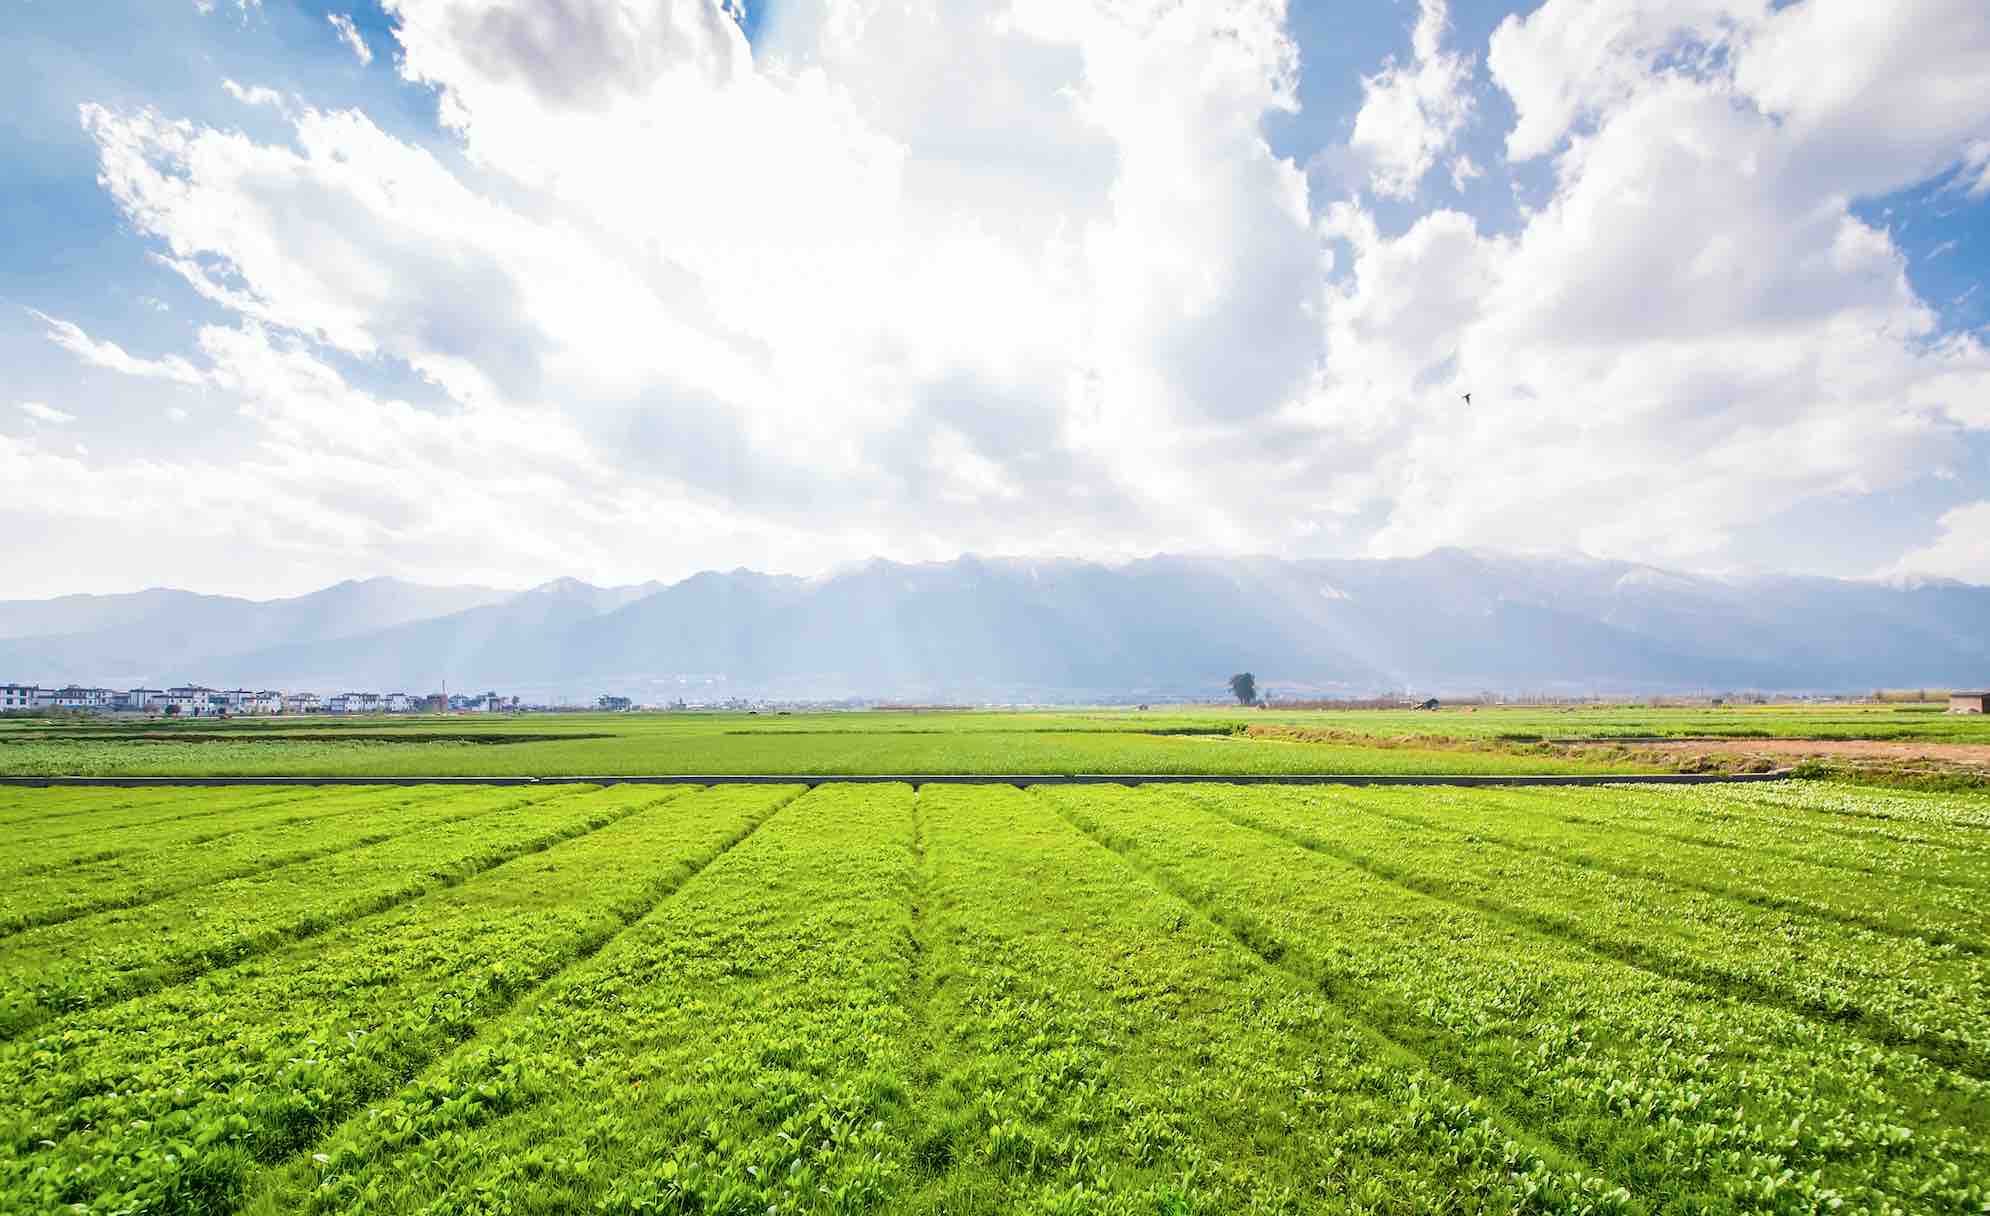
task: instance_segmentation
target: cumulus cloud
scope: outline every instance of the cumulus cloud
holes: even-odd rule
[[[339,39],[350,49],[362,65],[371,65],[373,58],[373,51],[348,15],[333,13],[327,15],[327,20],[335,30]]]
[[[1381,72],[1363,80],[1363,103],[1355,121],[1349,148],[1367,168],[1369,185],[1380,195],[1413,198],[1423,178],[1436,165],[1470,115],[1473,102],[1464,90],[1473,70],[1473,57],[1444,52],[1440,47],[1449,21],[1446,0],[1419,0],[1419,15],[1412,33],[1412,59],[1404,65],[1391,62]],[[1467,159],[1453,167],[1454,184],[1471,175],[1458,167],[1471,165]]]
[[[642,579],[717,564],[807,570],[862,556],[1182,550],[1405,553],[1444,543],[1560,547],[1718,565],[1750,560],[1739,539],[1753,522],[1820,497],[1875,493],[1951,461],[1964,434],[1990,426],[1990,356],[1974,335],[1942,333],[1887,229],[1857,219],[1853,200],[1951,174],[1972,185],[1990,141],[1985,9],[1955,0],[1922,0],[1878,26],[1838,0],[1552,1],[1501,26],[1484,59],[1516,110],[1506,155],[1547,161],[1550,192],[1507,233],[1449,207],[1386,224],[1359,198],[1320,199],[1264,136],[1266,118],[1295,109],[1300,62],[1278,0],[1016,0],[1003,8],[794,0],[772,9],[754,47],[716,0],[391,0],[399,72],[438,95],[444,128],[431,148],[389,131],[361,110],[277,98],[278,139],[100,100],[81,109],[106,189],[138,236],[220,316],[180,352],[149,359],[41,313],[50,340],[90,365],[204,390],[177,435],[223,425],[244,456],[105,457],[90,466],[131,489],[46,534],[128,547],[115,525],[210,473],[267,508],[192,525],[191,549],[339,576],[366,569],[517,583],[566,572]],[[1460,191],[1485,169],[1462,149],[1477,48],[1450,49],[1443,0],[1422,0],[1408,58],[1367,76],[1349,145],[1367,191],[1409,200],[1436,169]],[[77,459],[32,431],[0,453],[27,480],[65,476]]]

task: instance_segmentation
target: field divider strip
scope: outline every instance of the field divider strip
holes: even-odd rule
[[[914,1146],[913,1168],[921,1168],[920,1150],[930,1136],[931,1095],[941,1078],[935,1064],[938,1054],[938,1035],[932,1021],[933,996],[936,984],[934,949],[930,912],[935,893],[919,789],[913,789],[911,803],[912,836],[910,843],[913,864],[909,894],[909,947],[905,1002],[911,1062],[907,1075],[908,1087],[907,1104]]]
[[[1609,863],[1586,854],[1518,840],[1513,837],[1475,828],[1472,835],[1495,845],[1627,879],[1656,882],[1778,912],[1821,919],[1886,936],[1954,950],[1971,955],[1990,952],[1983,942],[1950,934],[1943,930],[1915,931],[1856,913],[1762,892],[1754,892],[1658,870]],[[1415,828],[1454,831],[1443,823],[1363,805],[1360,811]]]
[[[1231,813],[1187,794],[1171,795],[1238,826],[1278,839],[1402,889],[1464,910],[1484,914],[1525,933],[1571,944],[1593,955],[1661,979],[1690,984],[1715,996],[1730,997],[1813,1021],[1843,1026],[1878,1047],[1910,1051],[1938,1066],[1979,1081],[1990,1080],[1990,1068],[1945,1044],[1930,1042],[1898,1026],[1893,1020],[1865,1011],[1850,1013],[1812,1004],[1745,976],[1738,976],[1684,959],[1654,954],[1632,944],[1588,930],[1574,921],[1540,912],[1531,912],[1460,892],[1449,883],[1410,872],[1367,855]]]
[[[1069,826],[1115,856],[1141,879],[1184,905],[1188,910],[1216,928],[1259,961],[1326,997],[1354,1030],[1370,1040],[1386,1056],[1424,1071],[1461,1101],[1479,1106],[1517,1142],[1559,1170],[1608,1179],[1609,1175],[1563,1138],[1533,1126],[1525,1117],[1494,1096],[1475,1089],[1469,1080],[1438,1059],[1405,1043],[1351,1001],[1346,983],[1312,974],[1286,961],[1283,946],[1261,944],[1204,901],[1187,891],[1164,872],[1146,863],[1135,849],[1110,832],[1090,827],[1053,802],[1052,808]]]
[[[216,969],[240,964],[287,943],[309,939],[343,923],[373,915],[431,892],[458,886],[517,858],[541,852],[562,842],[590,834],[629,816],[636,811],[620,807],[617,812],[566,826],[497,851],[470,858],[448,872],[426,874],[362,902],[337,909],[336,914],[313,915],[295,923],[227,943],[226,947],[190,953],[182,964],[166,972],[134,973],[131,980],[88,1000],[0,1031],[0,1043],[21,1038],[53,1017],[112,1004],[185,983]]]
[[[146,776],[0,775],[0,787],[63,788],[222,787],[244,785],[308,785],[312,786],[413,785],[678,784],[711,786],[732,784],[803,785],[812,788],[825,784],[991,784],[1016,786],[1110,784],[1122,785],[1206,783],[1247,785],[1454,786],[1590,786],[1652,784],[1685,785],[1751,783],[1790,780],[1793,769],[1762,773],[1728,774],[1649,773],[1462,774],[1326,773],[1157,773],[979,774],[957,773],[899,774],[620,774],[541,776]]]
[[[518,803],[510,803],[398,825],[332,847],[304,850],[253,863],[247,862],[179,885],[143,890],[128,898],[110,898],[69,905],[43,913],[0,919],[0,941],[37,928],[63,923],[103,912],[136,908],[209,886],[260,873],[266,873],[381,844],[407,834],[450,823],[460,823],[518,808]],[[357,806],[338,809],[326,818],[369,808]],[[544,799],[540,805],[559,800],[555,798]]]

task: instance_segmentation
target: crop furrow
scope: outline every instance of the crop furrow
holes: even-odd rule
[[[913,1127],[913,1170],[931,1173],[940,1163],[932,1156],[940,1121],[931,1107],[930,1096],[940,1079],[937,1063],[942,1035],[933,1024],[933,1001],[936,978],[931,914],[934,886],[927,844],[923,789],[914,789],[910,806],[912,871],[908,895],[908,938],[905,1001],[912,1068],[907,1079],[907,1102]]]

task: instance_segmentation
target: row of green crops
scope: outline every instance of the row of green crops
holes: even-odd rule
[[[903,1143],[886,1126],[903,1122],[911,1072],[908,995],[913,974],[911,789],[899,786],[821,788],[790,805],[582,968],[563,974],[525,1007],[335,1133],[319,1152],[270,1182],[257,1207],[269,1211],[605,1211],[860,1211],[895,1189],[905,1166]]]
[[[253,956],[275,945],[387,907],[436,887],[448,886],[520,854],[599,828],[628,811],[627,804],[586,787],[570,786],[538,790],[457,790],[432,796],[431,816],[448,807],[450,819],[375,844],[186,890],[149,903],[104,911],[22,931],[0,942],[0,1037],[12,1037],[60,1012],[98,1005]]]
[[[285,867],[376,845],[407,834],[485,815],[494,807],[490,796],[439,798],[417,786],[281,805],[281,814],[268,807],[151,827],[143,835],[145,845],[105,846],[98,836],[94,855],[65,857],[67,841],[48,842],[43,861],[28,871],[10,876],[0,897],[0,936],[72,919],[94,912],[151,903],[181,892],[237,878],[271,874]],[[91,849],[91,841],[80,841],[71,848]],[[183,836],[189,824],[200,829]]]
[[[1841,826],[1841,818],[1786,801],[1767,805],[1750,789],[1700,787],[1568,792],[1478,791],[1482,795],[1460,800],[1454,791],[1426,790],[1412,797],[1360,799],[1361,803],[1415,828],[1462,827],[1488,843],[1586,865],[1626,880],[1649,879],[1860,929],[1980,950],[1987,940],[1980,902],[1970,893],[1990,879],[1990,863],[1982,848],[1985,833],[1969,828]],[[1800,797],[1820,787],[1802,785],[1789,788]]]
[[[70,1015],[0,1050],[0,1091],[17,1097],[0,1131],[0,1193],[46,1206],[81,1204],[89,1211],[228,1211],[241,1197],[253,1170],[297,1152],[361,1103],[386,1095],[422,1066],[553,974],[599,949],[799,792],[796,788],[743,787],[692,794],[674,788],[620,787],[598,797],[631,813],[598,831],[498,866],[478,878],[273,951],[260,959],[104,1009]]]
[[[1235,821],[1168,790],[1037,790],[1076,824],[1222,924],[1263,958],[1302,977],[1507,1116],[1533,1128],[1585,1167],[1628,1187],[1634,1197],[1697,1209],[1822,1210],[1844,1202],[1875,1210],[1908,1195],[1953,1211],[1977,1211],[1990,1197],[1990,1086],[1915,1053],[1877,1044],[1852,1029],[1595,952],[1584,944],[1401,884],[1370,870]],[[1547,885],[1550,880],[1522,872],[1511,881]]]
[[[1498,1124],[1411,1055],[1349,1019],[1313,987],[1261,962],[1217,928],[1066,824],[1047,803],[1016,790],[928,787],[920,797],[929,893],[931,1063],[913,1152],[922,1169],[896,1209],[938,1212],[1213,1212],[1517,1210],[1609,1211],[1628,1199],[1619,1187],[1565,1168],[1557,1154]]]
[[[1977,1078],[1990,1077],[1990,958],[1912,936],[1893,936],[1822,920],[1799,920],[1786,913],[1649,878],[1610,872],[1582,862],[1508,847],[1481,835],[1478,817],[1465,827],[1446,823],[1440,805],[1433,820],[1390,813],[1415,803],[1397,791],[1239,796],[1225,790],[1194,794],[1195,801],[1240,824],[1261,829],[1405,888],[1486,913],[1500,921],[1583,945],[1592,953],[1765,1004],[1847,1023],[1877,1043],[1904,1045]],[[1990,903],[1990,882],[1968,888],[1926,888],[1906,879],[1886,884],[1904,915],[1934,896]],[[1756,875],[1758,883],[1802,880],[1795,867],[1772,856]]]

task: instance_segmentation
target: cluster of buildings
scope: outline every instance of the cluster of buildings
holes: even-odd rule
[[[312,713],[355,714],[427,712],[508,712],[520,709],[519,699],[491,692],[469,695],[346,692],[323,698],[314,693],[240,689],[220,690],[197,685],[121,690],[75,686],[52,688],[21,684],[0,684],[0,712],[50,712],[135,713],[191,717]]]

